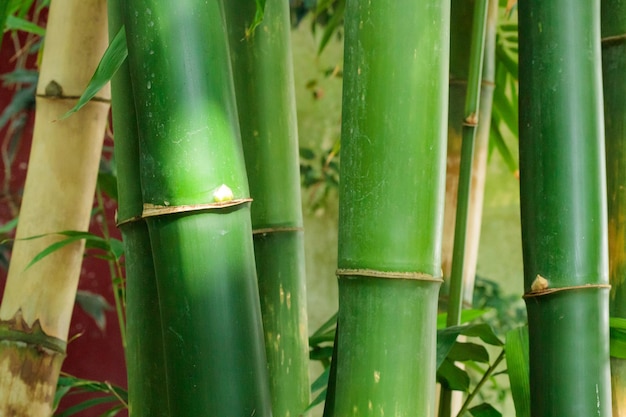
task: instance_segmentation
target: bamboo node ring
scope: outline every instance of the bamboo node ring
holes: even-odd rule
[[[148,203],[144,203],[141,217],[144,218],[165,215],[188,212],[197,211],[221,209],[246,204],[253,200],[250,198],[242,198],[238,199],[234,199],[226,201],[200,204],[175,206],[167,205],[157,205]]]
[[[444,280],[440,277],[435,277],[429,274],[418,272],[383,271],[370,269],[337,269],[336,274],[339,278],[347,276],[355,276],[379,278],[394,279],[403,279],[423,281],[440,283]]]
[[[252,231],[253,235],[266,234],[285,232],[299,232],[304,231],[304,227],[297,227],[293,226],[295,227],[271,227],[265,228],[255,229]]]

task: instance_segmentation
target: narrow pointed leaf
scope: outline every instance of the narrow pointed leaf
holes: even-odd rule
[[[502,417],[502,414],[491,405],[487,403],[483,403],[479,405],[471,408],[467,411],[474,417]],[[518,417],[520,416],[515,416]]]
[[[530,397],[529,374],[528,328],[524,326],[512,330],[507,333],[505,347],[507,367],[512,395],[516,412],[516,417],[530,417]]]
[[[15,30],[22,31],[35,34],[41,36],[45,36],[45,29],[23,18],[18,17],[12,15],[6,16],[5,30]]]
[[[126,42],[126,33],[123,26],[113,39],[103,55],[102,59],[88,85],[75,106],[60,118],[65,119],[82,108],[86,104],[109,82],[127,57],[128,53]]]

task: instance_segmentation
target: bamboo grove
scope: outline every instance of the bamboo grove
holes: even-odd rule
[[[112,109],[118,196],[117,225],[123,237],[126,276],[124,329],[130,416],[221,416],[292,417],[302,415],[311,401],[302,204],[289,4],[286,0],[52,0],[37,92],[37,116],[30,163],[9,274],[0,311],[0,416],[51,416],[55,389],[65,351],[84,243],[77,232],[86,232],[109,105]],[[515,7],[519,20],[519,126],[494,110],[494,122],[519,131],[519,168],[525,303],[528,315],[529,407],[528,417],[626,416],[625,354],[610,351],[613,328],[626,329],[625,252],[624,139],[626,1],[591,0],[574,4],[565,0],[477,1],[397,0],[393,2],[340,0],[319,2],[318,11],[331,5],[343,24],[344,44],[337,280],[339,304],[324,416],[453,416],[459,411],[445,382],[436,407],[437,321],[441,284],[447,299],[447,326],[459,326],[464,305],[471,303],[480,227],[486,161],[496,97],[518,93],[501,85],[496,61],[498,17]],[[108,83],[80,111],[63,119],[88,84],[107,45],[122,43],[123,54]],[[68,234],[73,241],[33,265],[32,259]],[[2,20],[19,1],[3,5]]]

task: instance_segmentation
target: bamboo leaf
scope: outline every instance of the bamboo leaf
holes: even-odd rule
[[[10,220],[6,223],[4,225],[0,226],[0,234],[7,234],[11,232],[16,228],[18,221],[18,217],[14,217],[16,218]]]
[[[76,301],[85,312],[93,319],[100,330],[104,331],[106,324],[106,312],[115,310],[102,295],[83,290],[78,290],[76,296]]]
[[[468,326],[460,333],[466,336],[474,337],[478,337],[488,344],[496,346],[502,346],[503,344],[501,340],[496,336],[492,328],[488,324],[484,323],[480,323],[473,325]]]
[[[72,231],[62,231],[55,233],[51,233],[33,236],[21,239],[22,240],[32,240],[41,238],[46,236],[57,235],[61,235],[67,237],[64,239],[56,242],[50,245],[36,255],[27,266],[26,269],[28,269],[36,263],[50,254],[68,245],[81,240],[85,239],[85,247],[88,249],[99,249],[113,254],[111,244],[107,240],[90,232]],[[116,247],[116,251],[118,251],[119,247]]]
[[[326,387],[328,385],[328,381],[330,372],[330,367],[326,367],[325,369],[319,377],[312,383],[311,387],[311,391],[314,392]]]
[[[527,326],[522,326],[507,332],[505,348],[507,366],[512,395],[516,412],[516,417],[530,417],[530,396],[529,373],[529,363],[528,330]]]
[[[126,33],[123,26],[113,39],[104,54],[92,78],[75,106],[61,117],[62,120],[79,110],[95,96],[112,78],[127,57],[128,53],[126,42]]]
[[[115,402],[119,400],[114,396],[107,396],[103,397],[92,398],[84,401],[71,407],[67,408],[64,412],[56,414],[56,417],[67,417],[71,416],[76,415],[81,412],[98,405],[108,403]]]
[[[471,408],[467,411],[474,417],[502,417],[501,413],[488,403],[483,403],[479,405]]]
[[[452,361],[457,361],[461,362],[472,361],[485,363],[489,363],[489,355],[484,346],[474,343],[456,342],[451,348],[448,354],[448,359]]]
[[[336,29],[340,24],[343,20],[345,8],[345,0],[340,0],[331,18],[326,27],[322,36],[318,50],[318,56],[322,53]]]
[[[45,29],[41,27],[34,23],[22,18],[11,15],[7,15],[5,23],[5,30],[14,30],[27,32],[35,34],[41,36],[45,36]]]
[[[476,309],[468,309],[462,311],[461,316],[461,324],[469,322],[474,320],[486,314],[490,310]],[[437,319],[437,328],[442,329],[446,327],[447,314],[446,312],[438,314]]]
[[[500,125],[500,120],[498,114],[494,111],[492,114],[492,123],[490,133],[490,144],[496,148],[503,159],[508,168],[511,172],[515,172],[518,168],[517,167],[517,163],[503,137]]]
[[[626,319],[622,318],[614,317],[610,317],[610,355],[617,358],[626,359]]]
[[[335,313],[323,324],[314,332],[310,338],[310,340],[318,337],[321,335],[328,333],[328,331],[332,328],[336,327],[338,313]],[[312,346],[314,343],[309,342]]]
[[[441,365],[437,371],[437,380],[448,389],[451,390],[467,391],[469,388],[470,381],[468,373],[458,367],[450,360],[446,359]]]

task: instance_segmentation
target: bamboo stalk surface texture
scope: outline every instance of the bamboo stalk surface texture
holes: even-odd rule
[[[139,0],[127,1],[126,22],[131,77],[139,130],[141,179],[144,207],[143,216],[147,219],[155,267],[162,323],[170,414],[176,416],[271,416],[269,391],[253,248],[248,186],[240,138],[222,2],[218,0],[201,1],[191,0],[172,2]]]
[[[339,231],[339,301],[337,369],[333,416],[429,416],[434,412],[436,319],[438,292],[441,281],[441,241],[445,184],[445,165],[448,87],[449,4],[436,1],[366,2],[347,0],[345,16],[345,43]]]
[[[519,3],[520,59],[520,154],[522,235],[526,300],[529,324],[531,411],[532,416],[611,416],[608,328],[608,271],[604,147],[602,100],[599,0],[573,4],[567,1],[541,1],[531,0]]]

